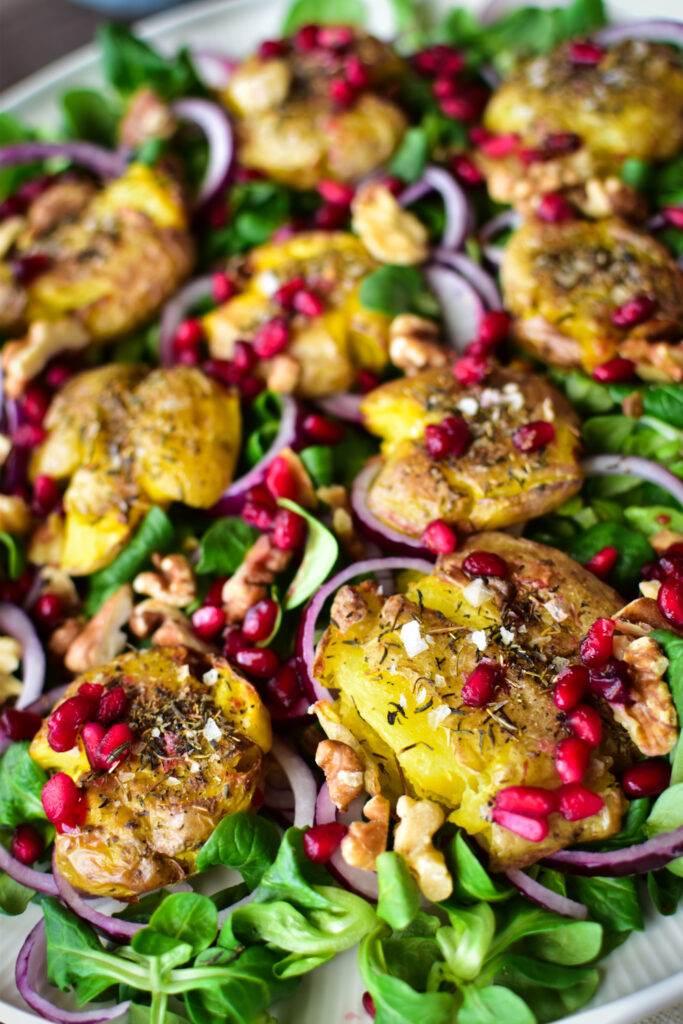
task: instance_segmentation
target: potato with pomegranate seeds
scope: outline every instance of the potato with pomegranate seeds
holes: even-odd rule
[[[382,793],[394,802],[406,791],[413,797],[432,800],[488,850],[495,871],[524,866],[577,841],[599,840],[619,831],[624,802],[611,770],[622,768],[630,750],[627,736],[604,711],[602,743],[593,751],[583,783],[605,801],[599,813],[573,822],[551,812],[547,837],[535,843],[493,821],[496,793],[510,786],[533,786],[555,791],[562,783],[554,762],[557,745],[573,733],[555,704],[551,685],[562,667],[577,660],[580,639],[596,618],[612,616],[622,604],[615,591],[556,549],[493,531],[473,536],[454,554],[440,558],[431,575],[412,580],[404,593],[384,596],[373,581],[339,590],[331,612],[331,623],[319,643],[313,671],[320,684],[340,694],[314,707],[328,737],[352,745],[361,760],[370,793]],[[490,694],[475,706],[465,689],[476,667],[489,664],[496,674]],[[506,577],[476,575],[463,568],[474,551],[504,559]],[[354,615],[343,614],[353,602]]]
[[[505,305],[516,318],[513,328],[514,337],[524,349],[551,365],[582,368],[589,373],[618,356],[631,360],[638,375],[647,380],[683,380],[683,273],[667,250],[650,236],[616,219],[593,222],[574,220],[552,225],[530,220],[514,234],[506,248],[501,272]]]
[[[87,800],[85,823],[55,836],[55,866],[72,885],[87,893],[131,901],[152,890],[194,874],[198,851],[219,822],[229,814],[249,809],[263,775],[265,757],[272,743],[270,718],[256,690],[222,658],[190,652],[180,647],[128,653],[74,680],[59,703],[77,694],[82,683],[99,684],[107,691],[121,686],[128,701],[123,717],[134,735],[129,756],[109,771],[92,770],[81,735],[73,749],[59,753],[49,745],[47,719],[31,744],[30,755],[45,769],[65,772],[79,785]]]
[[[582,476],[579,465],[578,421],[569,404],[548,381],[538,375],[497,368],[482,384],[465,387],[459,385],[449,367],[439,367],[383,384],[365,397],[361,407],[366,428],[383,439],[377,474],[370,486],[367,502],[370,512],[393,528],[419,538],[430,522],[441,518],[462,532],[511,526],[560,506],[580,489]],[[454,415],[467,435],[461,450],[438,459],[429,453],[424,431]],[[534,451],[528,424],[539,424],[552,439]]]

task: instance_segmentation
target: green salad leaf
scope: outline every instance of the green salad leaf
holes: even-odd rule
[[[73,89],[62,94],[60,101],[64,132],[68,138],[86,140],[107,148],[115,148],[117,141],[117,133],[118,113],[101,92],[88,89]]]
[[[660,644],[669,660],[669,666],[667,672],[667,679],[675,704],[679,725],[683,729],[683,638],[665,630],[655,630],[649,635]],[[670,756],[672,767],[671,783],[674,785],[683,783],[683,730]]]
[[[362,0],[336,0],[332,3],[328,0],[296,0],[289,9],[282,25],[281,31],[283,35],[290,35],[302,26],[310,24],[352,24],[363,25],[366,18],[366,8]]]
[[[328,577],[338,558],[339,548],[336,538],[317,518],[290,499],[280,498],[278,504],[296,513],[306,520],[308,527],[308,536],[302,559],[295,575],[287,590],[283,604],[284,610],[289,611],[298,607],[309,599]]]
[[[578,561],[584,564],[605,546],[612,546],[617,549],[619,556],[608,580],[620,591],[627,591],[638,583],[643,565],[654,557],[653,549],[643,535],[617,522],[604,522],[596,524],[574,538],[569,545],[569,554]]]
[[[30,741],[17,741],[10,745],[0,759],[0,825],[12,827],[28,821],[45,819],[41,798],[42,789],[47,781],[47,774],[33,759],[29,753]]]
[[[13,193],[23,182],[32,180],[39,172],[42,165],[38,163],[10,166],[0,169],[0,202]],[[0,146],[7,146],[36,139],[36,132],[20,123],[14,116],[6,112],[0,112]]]
[[[194,69],[187,48],[183,48],[167,59],[150,45],[136,36],[123,23],[111,22],[103,25],[98,29],[97,40],[101,50],[103,71],[107,82],[121,94],[127,96],[143,86],[152,88],[162,100],[169,101],[192,94],[204,94],[205,90]]]
[[[406,312],[410,312],[425,316],[439,316],[439,303],[427,289],[422,274],[414,267],[391,265],[384,265],[366,276],[361,285],[359,297],[361,303],[366,309],[394,317]]]
[[[517,1024],[536,1024],[536,1019],[532,1011],[522,999],[508,988],[493,985],[480,990],[469,984],[464,990],[464,996],[462,1005],[458,1012],[458,1024],[498,1024],[502,1021],[513,1021]]]
[[[217,865],[239,870],[250,891],[258,886],[265,872],[274,863],[280,844],[280,836],[277,827],[266,819],[244,812],[238,812],[223,819],[201,849],[197,859],[197,869],[202,871]]]
[[[0,547],[4,548],[6,555],[5,559],[6,567],[6,577],[11,580],[18,580],[23,573],[26,565],[26,560],[23,548],[17,539],[4,531],[0,531]]]
[[[215,942],[218,931],[218,915],[214,903],[203,895],[193,893],[174,893],[168,896],[154,912],[149,921],[149,929],[177,942],[189,944],[194,956]]]
[[[258,531],[246,523],[239,517],[224,517],[217,520],[205,531],[200,541],[200,559],[196,567],[196,573],[203,574],[232,575],[242,563],[246,554],[259,536]]]
[[[378,899],[377,914],[393,928],[397,930],[407,927],[416,917],[420,907],[420,892],[404,858],[393,851],[386,851],[377,857],[376,866],[379,898]]]

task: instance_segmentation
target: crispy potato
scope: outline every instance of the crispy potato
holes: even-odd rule
[[[58,754],[48,745],[46,720],[31,744],[31,757],[46,770],[65,771],[86,793],[88,809],[84,826],[55,837],[55,856],[58,869],[73,885],[88,893],[133,901],[146,892],[194,874],[198,850],[221,820],[229,814],[249,809],[263,772],[263,758],[272,743],[270,718],[255,689],[221,658],[191,653],[181,647],[129,653],[74,680],[63,699],[73,696],[83,682],[122,686],[130,700],[126,718],[135,738],[130,758],[109,772],[92,771],[80,736],[74,749]]]
[[[150,505],[181,501],[193,507],[207,508],[216,502],[232,478],[240,446],[241,422],[238,396],[193,367],[180,366],[156,370],[145,376],[142,367],[123,364],[111,364],[75,376],[55,398],[46,416],[47,440],[33,452],[30,468],[31,479],[44,473],[60,481],[70,480],[63,499],[66,517],[61,566],[74,575],[87,574],[110,562]]]
[[[543,377],[501,369],[489,376],[483,384],[465,388],[457,384],[449,367],[438,367],[384,384],[365,397],[361,407],[367,429],[383,438],[382,457],[368,496],[369,510],[394,528],[417,537],[434,519],[443,519],[465,532],[513,525],[556,508],[579,490],[582,478],[578,461],[578,420],[565,399]],[[462,414],[468,423],[473,440],[464,455],[436,461],[428,455],[423,439],[425,427],[453,414]],[[553,420],[556,440],[537,453],[518,452],[510,438],[519,425],[538,420]]]
[[[517,231],[506,248],[502,269],[502,283],[506,306],[517,318],[513,331],[517,340],[527,350],[547,362],[564,367],[580,367],[590,372],[598,365],[618,355],[634,360],[639,375],[648,380],[683,380],[683,273],[665,248],[648,235],[617,220],[591,222],[572,220],[557,225],[530,221]],[[628,329],[614,326],[610,316],[625,302],[644,294],[655,302],[654,311],[646,321]]]
[[[353,743],[377,789],[395,801],[406,789],[411,796],[433,800],[448,810],[450,818],[488,848],[494,870],[523,866],[574,842],[605,837],[619,831],[623,799],[609,768],[622,765],[629,748],[628,740],[608,714],[604,714],[604,737],[591,762],[585,784],[601,794],[606,804],[601,814],[574,823],[552,814],[550,835],[541,843],[531,843],[491,822],[490,813],[497,790],[514,784],[535,785],[553,789],[561,783],[554,765],[555,746],[571,732],[553,701],[551,683],[561,667],[577,658],[579,640],[596,618],[614,614],[621,603],[616,592],[557,550],[499,533],[485,533],[472,537],[456,554],[440,559],[432,575],[410,582],[405,594],[382,597],[372,582],[353,589],[357,611],[360,596],[363,614],[344,621],[341,592],[332,610],[332,621],[319,644],[314,671],[319,682],[341,694],[333,703],[321,702],[316,707],[322,726],[331,738]],[[505,682],[489,705],[479,708],[466,707],[459,698],[463,684],[482,657],[505,666]],[[487,593],[476,596],[468,589],[471,581],[459,566],[471,550],[493,551],[504,557],[510,568],[509,581],[488,580]],[[406,623],[418,623],[418,654],[400,631]]]

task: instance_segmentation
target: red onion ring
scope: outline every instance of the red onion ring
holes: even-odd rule
[[[191,281],[181,288],[165,306],[161,317],[160,332],[160,361],[163,366],[170,366],[175,364],[174,342],[177,331],[181,323],[187,318],[187,314],[190,309],[203,299],[213,296],[213,284],[212,275],[206,275]]]
[[[446,329],[446,338],[448,346],[461,354],[466,346],[476,338],[484,312],[484,306],[479,293],[467,279],[449,267],[432,264],[425,269],[425,276],[430,289],[435,295],[440,304]]]
[[[502,308],[502,298],[497,285],[491,275],[466,255],[461,253],[454,253],[439,249],[434,252],[434,258],[437,263],[442,263],[449,266],[469,282],[473,286],[490,310],[498,310]]]
[[[543,908],[563,916],[579,920],[585,920],[588,915],[588,908],[583,904],[563,896],[547,888],[521,870],[511,870],[504,873],[508,881],[520,892],[530,900]]]
[[[50,896],[58,897],[59,893],[56,882],[51,873],[43,873],[18,862],[0,843],[0,870],[4,871],[11,878],[26,887]]]
[[[113,151],[90,143],[80,141],[53,143],[35,141],[0,147],[0,167],[5,167],[42,161],[57,157],[65,157],[82,166],[91,170],[104,179],[118,177],[124,173],[129,151],[122,149]]]
[[[183,99],[175,102],[172,106],[173,112],[181,118],[197,125],[206,136],[209,148],[209,154],[207,167],[195,199],[195,206],[201,206],[214,197],[227,180],[232,166],[235,150],[233,128],[227,114],[220,106],[207,100],[197,99]]]
[[[191,54],[192,61],[202,83],[209,89],[219,90],[226,87],[238,63],[233,59],[216,51],[192,49]]]
[[[522,224],[522,216],[513,209],[508,209],[495,216],[480,229],[478,237],[482,245],[482,250],[486,258],[497,267],[502,263],[504,256],[504,247],[495,245],[487,244],[491,239],[501,232],[508,229],[516,229]]]
[[[387,549],[396,554],[415,555],[419,554],[430,555],[421,540],[394,529],[377,518],[370,510],[367,504],[368,492],[378,471],[378,465],[372,460],[356,475],[351,489],[350,504],[355,517],[363,530],[373,542],[377,543],[382,549]]]
[[[367,899],[377,902],[378,898],[377,876],[375,872],[367,871],[347,865],[342,856],[339,848],[336,849],[327,865],[333,874],[348,888]],[[331,799],[326,782],[319,792],[315,810],[315,818],[316,824],[327,824],[339,821],[346,824],[359,818],[362,807],[357,809],[356,814],[350,808],[341,816]]]
[[[312,672],[312,668],[315,656],[315,628],[318,617],[328,597],[344,584],[355,577],[390,570],[413,570],[427,574],[431,573],[434,567],[432,563],[424,559],[401,556],[397,557],[367,559],[350,565],[336,574],[321,587],[306,607],[301,618],[297,638],[297,660],[302,678],[312,700],[329,700],[330,693],[317,682]]]
[[[668,492],[671,496],[683,506],[683,482],[669,470],[650,460],[635,456],[612,454],[601,454],[584,459],[581,463],[581,468],[587,477],[618,475],[632,476],[657,485]]]
[[[294,827],[301,828],[312,826],[314,819],[317,791],[316,784],[311,771],[302,759],[290,745],[281,739],[274,738],[271,750],[271,754],[277,761],[286,775],[294,795]]]
[[[0,602],[0,632],[11,636],[20,643],[22,650],[21,658],[23,686],[16,703],[17,709],[24,709],[39,697],[43,688],[45,676],[45,653],[32,622],[21,608],[7,602]]]
[[[20,952],[16,963],[15,978],[18,991],[28,1005],[44,1020],[52,1021],[56,1024],[100,1024],[120,1018],[128,1011],[130,1001],[123,1002],[111,1007],[87,1011],[69,1011],[56,1006],[38,993],[37,987],[46,976],[47,941],[44,921],[40,921],[29,934]]]
[[[683,826],[673,831],[661,834],[642,843],[619,850],[604,852],[595,852],[580,850],[563,850],[546,857],[545,861],[558,869],[571,874],[586,875],[597,875],[609,877],[624,877],[658,870],[683,855]]]
[[[617,44],[625,40],[639,40],[653,42],[667,42],[679,47],[683,47],[683,22],[665,19],[649,19],[620,25],[609,26],[594,33],[593,38],[601,44],[609,46]]]
[[[340,393],[315,399],[315,404],[329,415],[345,421],[358,424],[362,424],[362,417],[360,406],[363,399],[362,395],[347,393]]]
[[[95,910],[77,891],[59,871],[55,863],[55,858],[53,853],[52,864],[52,872],[59,896],[65,904],[81,918],[103,932],[116,941],[123,942],[128,942],[132,936],[144,926],[143,924],[120,920]]]
[[[444,249],[455,250],[461,246],[466,235],[470,212],[469,203],[463,190],[453,177],[445,169],[435,166],[428,166],[418,181],[406,189],[399,197],[399,203],[404,207],[412,204],[432,190],[438,191],[443,198],[446,214],[446,222],[441,244]]]

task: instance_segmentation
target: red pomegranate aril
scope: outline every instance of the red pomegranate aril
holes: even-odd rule
[[[567,821],[578,821],[598,814],[604,806],[604,801],[599,795],[578,782],[572,782],[559,787],[557,791],[559,811]]]
[[[222,606],[222,594],[223,588],[229,577],[223,576],[215,579],[211,584],[207,592],[203,602],[204,605],[210,605],[220,607]]]
[[[658,607],[667,620],[677,629],[683,629],[683,578],[666,578],[660,588],[657,597]]]
[[[590,669],[589,676],[590,686],[593,692],[601,696],[610,703],[619,704],[627,703],[629,699],[631,678],[628,663],[611,657],[602,665]]]
[[[533,454],[543,449],[555,441],[556,434],[554,426],[550,421],[539,420],[522,425],[512,435],[512,443],[518,451],[527,454]]]
[[[41,800],[47,819],[57,826],[66,825],[72,827],[84,821],[87,808],[83,791],[79,789],[73,779],[64,772],[58,772],[47,781],[43,788],[41,795]]]
[[[225,624],[225,613],[222,607],[214,605],[203,605],[192,613],[191,620],[194,631],[201,638],[205,640],[212,640]]]
[[[500,809],[494,807],[492,814],[493,821],[510,831],[532,842],[541,842],[546,838],[549,832],[549,825],[546,819],[532,817]]]
[[[347,82],[357,91],[362,91],[368,89],[371,83],[371,79],[369,71],[365,64],[357,56],[350,56],[346,61],[344,67],[344,75]]]
[[[189,346],[178,351],[175,358],[178,365],[193,366],[198,366],[201,361],[201,353],[198,347],[191,347]]]
[[[39,860],[45,848],[45,841],[40,832],[32,825],[28,823],[24,823],[17,826],[14,830],[11,845],[11,855],[22,864],[29,867]]]
[[[33,508],[38,515],[46,515],[53,510],[59,505],[61,499],[61,495],[56,482],[53,478],[46,475],[38,475],[34,481]]]
[[[591,746],[579,737],[568,737],[558,743],[555,754],[555,767],[558,774],[563,783],[581,782],[588,767],[591,755]]]
[[[202,324],[197,319],[187,319],[180,324],[176,332],[174,339],[174,345],[177,350],[194,349],[199,345],[204,336]]]
[[[73,372],[71,367],[66,364],[56,362],[49,367],[45,374],[45,381],[48,387],[53,391],[61,389],[70,378]]]
[[[557,809],[557,797],[553,791],[539,787],[519,785],[505,788],[496,794],[495,806],[500,810],[533,817],[544,818]]]
[[[428,424],[425,429],[424,436],[425,446],[427,453],[431,459],[439,461],[446,458],[450,454],[451,442],[448,432],[439,424]]]
[[[133,736],[129,726],[123,721],[108,728],[97,749],[97,758],[103,770],[111,771],[117,768],[130,756]]]
[[[291,500],[296,500],[298,493],[297,482],[287,460],[284,456],[276,456],[270,464],[267,471],[265,480],[267,489],[275,499],[284,498]]]
[[[242,630],[245,638],[250,644],[257,644],[266,640],[271,636],[279,615],[279,607],[278,602],[272,599],[267,598],[259,601],[247,610],[242,626]]]
[[[332,180],[321,180],[316,187],[318,192],[325,201],[333,205],[339,205],[345,207],[350,206],[354,196],[354,190],[351,186]]]
[[[461,92],[457,95],[445,98],[441,102],[441,110],[445,115],[454,119],[469,122],[478,120],[486,103],[488,96],[488,91],[476,85],[470,85],[463,88]]]
[[[26,389],[22,404],[23,412],[29,422],[37,425],[41,425],[51,402],[51,398],[43,388],[35,384],[30,384]]]
[[[477,335],[477,340],[488,348],[494,348],[506,338],[509,332],[511,321],[509,315],[502,311],[491,311],[484,315],[480,323]]]
[[[40,596],[35,603],[33,611],[33,616],[39,626],[45,629],[52,629],[60,622],[63,616],[63,608],[61,598],[56,594],[48,593]]]
[[[272,539],[274,545],[278,550],[287,551],[297,550],[303,543],[306,530],[306,522],[301,516],[287,509],[279,509],[274,518]]]
[[[41,427],[31,423],[23,423],[14,430],[11,435],[11,440],[13,445],[19,448],[29,448],[34,447],[42,443],[46,437],[46,431]]]
[[[251,345],[244,341],[238,340],[235,344],[233,352],[233,363],[236,369],[241,375],[250,372],[255,366],[257,361],[257,357]]]
[[[250,487],[246,494],[246,500],[254,504],[261,505],[275,512],[277,508],[276,502],[273,496],[265,484],[258,484]]]
[[[96,720],[102,724],[108,725],[124,717],[127,711],[128,705],[128,701],[125,692],[121,686],[116,685],[105,691],[102,695],[99,701],[96,713]]]
[[[75,730],[88,721],[92,710],[92,701],[85,695],[77,694],[64,701],[55,708],[48,719],[48,730],[60,728],[66,728]]]
[[[376,1018],[376,1009],[373,997],[368,991],[364,991],[362,998],[362,1007],[366,1014],[373,1020]]]
[[[245,403],[251,403],[265,388],[265,381],[255,376],[244,376],[240,383],[240,390],[241,400]]]
[[[289,327],[287,321],[281,317],[274,317],[263,325],[257,332],[252,343],[253,349],[259,359],[266,359],[271,358],[280,353],[286,346],[289,340]]]
[[[606,546],[597,552],[585,563],[585,567],[595,574],[599,579],[606,580],[615,566],[618,559],[618,550],[612,546]]]
[[[454,530],[443,519],[438,519],[429,523],[423,532],[422,539],[424,545],[435,554],[450,554],[457,548],[457,537]]]
[[[226,272],[219,271],[212,274],[212,290],[215,301],[220,304],[224,303],[233,298],[237,291],[236,285]]]
[[[296,295],[306,284],[305,279],[301,276],[297,276],[281,285],[274,293],[273,298],[283,309],[288,310],[292,308],[294,299]]]
[[[311,414],[306,416],[303,422],[303,428],[310,440],[319,445],[336,445],[343,441],[346,435],[346,429],[343,424],[330,420],[319,414]]]
[[[628,768],[622,775],[621,782],[624,793],[631,799],[657,796],[669,787],[671,779],[671,765],[665,758],[652,758],[640,762]]]
[[[613,619],[600,618],[593,623],[582,640],[580,646],[580,656],[582,663],[590,668],[598,667],[604,664],[613,654],[613,637],[615,626]]]
[[[570,60],[573,64],[590,66],[597,65],[604,55],[605,51],[600,45],[589,40],[574,40],[569,43],[568,50],[568,55]]]
[[[11,267],[12,273],[17,284],[24,286],[28,286],[50,268],[52,260],[46,255],[41,253],[36,253],[19,257],[11,263]]]
[[[462,568],[471,576],[491,576],[503,578],[508,578],[510,570],[507,562],[500,556],[492,552],[476,550],[467,555],[462,564]]]
[[[487,661],[482,661],[476,667],[464,683],[461,693],[461,699],[464,704],[470,707],[481,707],[490,702],[494,695],[496,688],[503,680],[501,669],[498,664]]]
[[[364,369],[358,369],[355,378],[358,389],[362,394],[366,394],[375,389],[379,383],[379,377],[371,371]]]
[[[260,679],[267,679],[276,674],[280,666],[279,660],[274,650],[246,647],[235,654],[234,661],[249,674]]]
[[[349,108],[353,103],[356,97],[356,91],[349,81],[345,78],[338,78],[331,81],[329,87],[329,92],[330,98],[336,107],[341,110]]]
[[[42,719],[40,715],[34,713],[13,708],[6,708],[0,716],[0,731],[9,739],[13,741],[29,740],[33,738],[42,725]]]
[[[683,578],[683,550],[678,550],[683,547],[680,543],[677,548],[674,544],[666,550],[660,557],[658,565],[663,579],[673,578],[678,579]]]
[[[551,133],[546,136],[543,143],[543,147],[552,157],[570,154],[577,151],[582,148],[583,142],[582,138],[578,134],[570,132],[559,132],[557,133]]]
[[[482,139],[480,146],[481,151],[491,158],[496,159],[505,157],[514,151],[517,147],[519,143],[519,135],[512,133],[504,133],[502,134],[494,134]]]
[[[481,355],[471,354],[472,355],[465,354],[456,361],[453,366],[453,372],[456,379],[462,386],[466,387],[483,381],[490,369],[490,365],[485,357]]]
[[[236,626],[228,628],[225,633],[224,638],[223,654],[229,661],[234,661],[237,653],[247,647],[247,642],[240,628]]]
[[[445,431],[449,440],[449,454],[458,457],[462,456],[469,446],[471,440],[470,429],[465,419],[460,415],[452,415],[444,418],[439,425],[442,431]]]
[[[676,207],[667,207],[663,208],[662,212],[668,223],[677,228],[683,231],[683,206]]]
[[[306,317],[313,318],[321,316],[325,309],[325,304],[322,298],[318,294],[307,288],[302,288],[294,295],[293,302],[293,307],[295,311]]]
[[[303,848],[308,859],[317,864],[327,863],[336,851],[347,832],[346,826],[337,822],[328,823],[314,826],[305,832],[303,838]]]
[[[317,25],[313,24],[308,24],[300,28],[293,37],[294,47],[301,52],[310,52],[318,46],[318,39],[319,29]]]
[[[484,175],[470,157],[464,154],[457,154],[451,158],[451,169],[455,176],[466,184],[473,186],[481,185],[485,180]]]
[[[241,512],[242,519],[249,525],[263,532],[271,530],[274,525],[276,514],[273,508],[262,504],[247,500],[244,505]]]
[[[269,680],[266,686],[269,706],[287,712],[293,708],[302,695],[301,686],[296,668],[292,665],[284,665],[274,677]]]
[[[281,56],[285,54],[287,49],[287,44],[285,40],[275,39],[269,39],[262,42],[259,47],[258,51],[258,55],[262,60],[266,60]]]
[[[547,193],[540,201],[536,209],[536,215],[542,222],[554,224],[565,222],[574,218],[575,213],[574,209],[562,195],[558,193]]]
[[[28,204],[25,198],[18,193],[9,196],[0,203],[0,221],[12,217],[22,215],[26,210]]]
[[[589,673],[586,667],[577,665],[568,667],[561,671],[555,680],[554,691],[554,701],[559,710],[569,711],[576,706],[586,693],[589,682]]]
[[[234,363],[227,360],[212,359],[204,361],[202,368],[207,375],[212,377],[229,386],[239,385],[241,382],[242,373]]]
[[[566,718],[568,724],[576,736],[588,743],[591,748],[596,748],[600,744],[602,736],[602,722],[598,710],[586,704],[577,704]]]
[[[317,43],[322,48],[334,50],[339,50],[348,46],[353,42],[354,36],[353,29],[347,26],[339,25],[325,26],[318,28]]]
[[[83,727],[81,733],[81,737],[91,768],[95,771],[105,770],[106,766],[100,760],[98,751],[101,743],[106,733],[106,727],[98,722],[88,722]]]
[[[88,719],[91,720],[95,718],[98,710],[100,700],[104,693],[104,687],[100,684],[87,682],[80,685],[78,689],[78,696],[85,698],[89,703],[89,710]]]
[[[641,294],[629,300],[614,310],[611,316],[611,320],[614,325],[624,329],[636,326],[644,322],[650,318],[656,307],[655,301],[647,295]]]
[[[326,203],[317,210],[314,216],[314,223],[317,228],[327,231],[335,230],[346,225],[349,218],[349,212],[348,208],[337,204],[332,204]]]
[[[462,87],[460,82],[450,77],[437,77],[432,84],[432,90],[435,97],[440,100],[447,99],[455,95]]]

